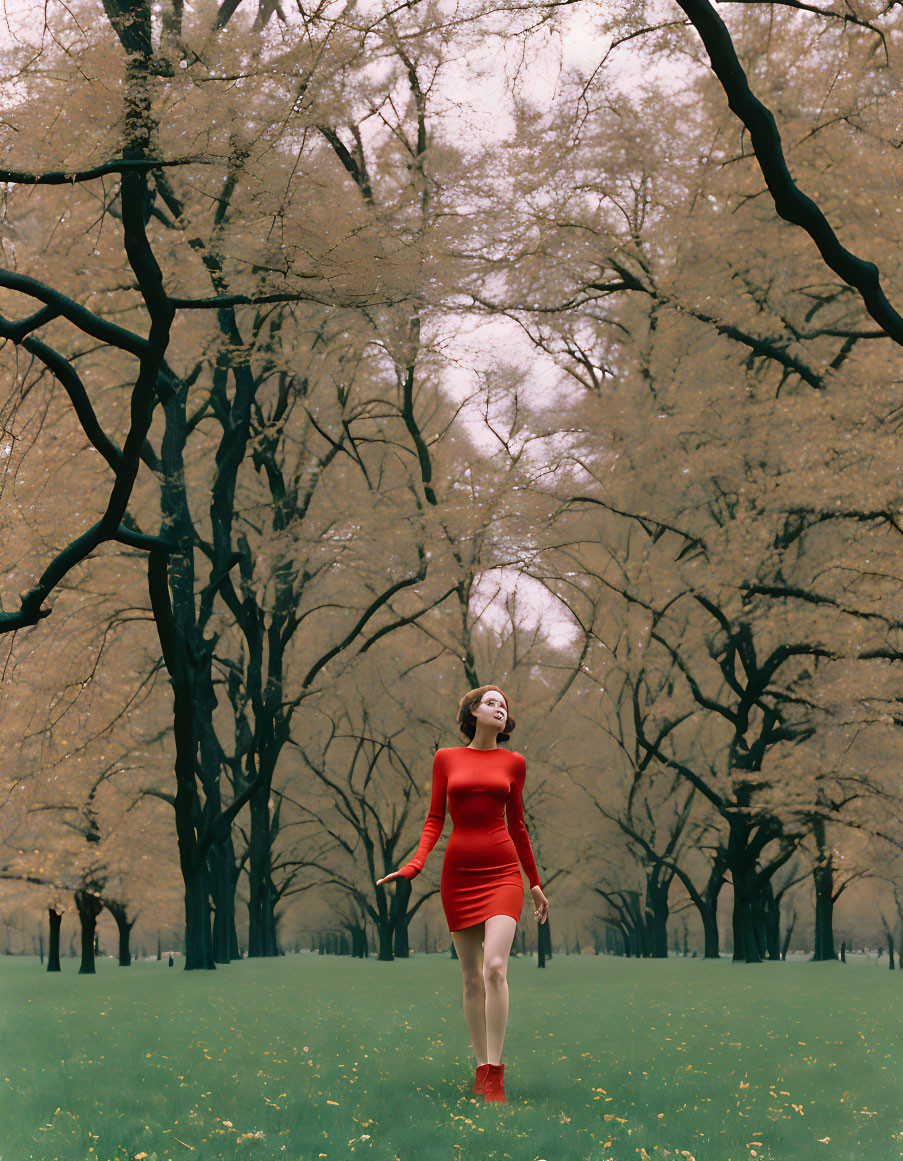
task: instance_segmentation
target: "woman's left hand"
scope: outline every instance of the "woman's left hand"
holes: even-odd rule
[[[540,923],[546,922],[548,914],[549,904],[540,886],[536,885],[530,889],[534,902],[534,917]]]

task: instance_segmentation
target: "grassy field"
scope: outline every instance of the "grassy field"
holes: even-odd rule
[[[418,955],[392,963],[304,955],[271,962],[240,962],[211,973],[189,973],[154,962],[123,969],[104,959],[95,977],[78,977],[76,960],[64,960],[62,975],[46,975],[33,958],[0,961],[3,995],[0,1142],[1,1161],[158,1161],[175,1158],[197,1161],[337,1161],[355,1156],[376,1161],[452,1161],[456,1159],[675,1161],[887,1161],[903,1157],[903,977],[869,961],[746,965],[678,959],[659,962],[556,955],[542,971],[523,957],[509,963],[510,1012],[504,1052],[507,1105],[486,1105],[472,1095],[474,1062],[461,1007],[460,967],[448,957]]]

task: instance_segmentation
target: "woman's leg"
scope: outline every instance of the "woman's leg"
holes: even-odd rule
[[[483,960],[483,972],[486,995],[487,1063],[500,1064],[509,1006],[509,997],[507,981],[507,962],[518,922],[509,915],[494,915],[485,920]]]
[[[458,957],[462,967],[464,992],[463,996],[464,1012],[476,1056],[477,1066],[487,1064],[487,1045],[485,1009],[486,1001],[483,978],[483,924],[479,923],[451,933]]]

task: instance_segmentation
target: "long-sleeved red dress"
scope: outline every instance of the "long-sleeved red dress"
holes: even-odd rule
[[[438,749],[434,756],[431,804],[418,847],[411,861],[399,870],[408,880],[416,877],[444,828],[447,796],[453,824],[442,867],[440,894],[450,932],[474,925],[494,915],[505,914],[519,920],[524,902],[524,888],[518,858],[527,874],[531,888],[540,882],[524,819],[522,793],[527,769],[524,755],[497,747],[488,751],[462,746]]]

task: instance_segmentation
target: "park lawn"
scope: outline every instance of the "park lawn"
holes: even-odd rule
[[[504,1052],[507,1105],[487,1105],[471,1093],[475,1064],[462,1013],[460,965],[445,955],[417,955],[390,963],[308,955],[236,963],[209,973],[188,973],[155,961],[121,969],[111,959],[99,961],[97,976],[79,977],[75,960],[63,960],[63,973],[49,976],[33,958],[0,960],[3,1018],[0,1033],[0,1156],[3,1161],[124,1161],[136,1158],[217,1161],[321,1160],[420,1161],[495,1158],[517,1161],[660,1161],[742,1161],[883,1161],[903,1156],[903,978],[870,961],[747,965],[686,959],[639,961],[587,956],[554,956],[542,971],[531,957],[509,961],[510,1012]]]

